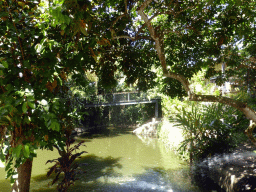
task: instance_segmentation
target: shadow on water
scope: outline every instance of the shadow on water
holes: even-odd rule
[[[111,171],[107,174],[101,173],[103,175],[98,175],[87,178],[82,179],[76,183],[76,186],[70,188],[70,191],[82,192],[86,191],[113,192],[170,192],[203,192],[197,187],[192,185],[190,177],[188,170],[166,170],[162,168],[146,168],[146,171],[142,174],[137,174],[130,177],[124,176]]]
[[[85,140],[90,142],[93,140],[92,146],[102,152],[89,154],[76,161],[81,164],[86,163],[87,165],[80,168],[87,172],[79,176],[79,180],[76,181],[74,186],[70,187],[69,191],[82,192],[90,191],[109,192],[144,192],[192,192],[207,192],[212,191],[207,189],[199,188],[191,183],[191,177],[189,167],[181,168],[184,166],[176,165],[180,163],[174,157],[166,156],[166,160],[169,164],[174,163],[171,169],[167,168],[162,164],[158,165],[162,167],[155,167],[156,165],[154,161],[150,161],[149,158],[154,158],[154,153],[150,153],[153,148],[157,149],[153,142],[159,143],[155,140],[143,144],[139,141],[136,145],[132,145],[133,142],[140,140],[136,137],[126,137],[118,139],[120,136],[129,135],[133,129],[110,128],[102,132],[102,130],[95,130],[90,133],[86,133],[79,137],[77,137],[77,140]],[[56,185],[48,189],[48,184],[53,178],[49,179],[42,175],[39,176],[33,178],[32,191],[39,192],[51,192],[55,191]],[[113,143],[109,146],[116,146],[117,151],[113,151],[109,156],[103,157],[99,155],[109,150],[108,148],[110,143]],[[123,160],[131,159],[128,162],[132,167],[127,168],[123,167]],[[131,151],[121,145],[121,143],[129,142],[128,147]],[[127,174],[128,169],[142,170],[133,172],[131,174]],[[103,139],[103,141],[101,145],[96,144]],[[139,168],[138,164],[141,164],[143,168]],[[168,161],[168,158],[174,159],[172,161]],[[162,158],[156,158],[157,160],[164,159]],[[127,157],[124,153],[129,154]],[[144,145],[146,149],[142,149]]]
[[[123,135],[130,134],[132,130],[130,129],[113,129],[106,130],[104,133],[100,132],[85,134],[77,139],[87,140],[111,138],[111,141],[114,142],[113,145],[119,147],[117,150],[122,150],[123,152],[114,156],[110,155],[105,157],[99,156],[95,154],[89,154],[84,156],[76,162],[82,164],[86,163],[86,166],[79,167],[87,173],[79,176],[79,180],[76,181],[74,186],[70,187],[69,191],[84,192],[88,191],[113,192],[128,192],[132,191],[134,192],[145,191],[149,192],[154,191],[178,192],[201,191],[191,185],[191,181],[188,169],[180,169],[180,165],[174,168],[169,170],[161,166],[156,168],[154,164],[150,163],[151,162],[148,158],[154,158],[154,154],[148,153],[157,146],[151,146],[152,144],[143,145],[140,141],[134,146],[131,145],[133,141],[139,141],[138,137],[123,137],[127,140],[129,138],[134,140],[129,140],[131,149],[132,153],[128,156],[123,156],[123,153],[129,154],[130,152],[126,149],[116,145],[121,145],[122,138],[116,142],[112,140],[115,136],[116,139]],[[33,176],[31,187],[31,191],[40,192],[52,192],[56,190],[56,184],[53,186],[47,186],[54,178],[54,177],[47,178],[45,175]],[[137,173],[128,174],[119,170],[124,170],[128,171],[130,170],[122,166],[122,160],[128,160],[130,156],[132,158],[127,162],[131,164],[136,163],[143,165],[140,171],[134,171]],[[103,145],[98,146],[97,148],[105,150],[104,146],[107,146],[107,140],[103,140]],[[137,165],[134,164],[132,169],[140,169]],[[144,160],[143,158],[144,154],[148,157]],[[146,149],[142,149],[142,145],[146,147]],[[137,150],[138,154],[133,153]]]
[[[147,167],[149,168],[145,168],[146,172],[143,174],[139,174],[135,176],[135,180],[134,183],[130,182],[131,183],[127,183],[127,186],[131,186],[132,189],[137,189],[134,191],[149,191],[170,192],[198,192],[199,188],[196,186],[192,185],[190,176],[189,171],[188,169],[167,170],[159,167],[151,168]]]
[[[202,172],[195,171],[194,173],[193,182],[195,185],[199,187],[200,191],[205,192],[213,192],[211,191],[218,192],[225,192],[225,190],[223,189],[217,184],[207,175],[200,173]]]
[[[75,183],[75,185],[70,187],[68,191],[81,192],[89,192],[93,191],[106,192],[159,192],[199,192],[208,191],[199,189],[191,184],[191,178],[189,168],[186,166],[180,165],[181,162],[176,159],[175,155],[165,154],[165,148],[158,145],[158,141],[154,140],[150,143],[143,143],[135,136],[130,134],[133,129],[110,128],[102,132],[102,130],[96,131],[89,133],[85,133],[76,139],[88,142],[88,151],[89,153],[75,162],[81,164],[80,169],[87,172],[81,175],[78,175],[78,179]],[[46,173],[33,176],[31,182],[31,192],[52,192],[56,191],[57,184],[49,185],[49,183],[53,181],[54,176],[47,178]],[[82,166],[84,163],[87,166]],[[83,150],[87,150],[85,147]]]
[[[117,158],[108,157],[104,158],[98,157],[94,155],[88,155],[84,157],[83,157],[76,162],[82,164],[86,162],[87,166],[80,166],[79,168],[84,171],[86,171],[87,172],[83,174],[78,176],[79,180],[75,182],[75,186],[71,187],[72,188],[68,191],[93,191],[93,189],[99,183],[98,180],[103,180],[106,184],[106,179],[111,176],[111,177],[115,177],[119,176],[114,170],[114,168],[121,168],[121,165],[118,163],[119,159]],[[38,192],[51,192],[55,191],[57,185],[55,184],[52,186],[48,184],[54,179],[54,176],[47,178],[46,175],[37,175],[39,176],[34,176],[32,179],[31,187],[31,191]]]

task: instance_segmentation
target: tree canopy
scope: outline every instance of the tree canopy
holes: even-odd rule
[[[255,1],[241,0],[185,0],[181,1],[173,0],[141,0],[137,1],[129,0],[116,1],[112,0],[97,0],[93,1],[75,0],[52,0],[46,1],[0,0],[0,122],[1,159],[7,162],[6,170],[8,176],[12,176],[16,168],[35,158],[34,149],[43,148],[51,149],[55,145],[63,148],[65,137],[72,129],[72,113],[74,113],[70,100],[63,96],[70,90],[67,84],[69,75],[75,83],[82,86],[86,86],[85,72],[95,72],[99,78],[99,83],[106,88],[113,88],[117,83],[116,74],[119,70],[125,75],[127,84],[137,82],[140,90],[145,90],[157,84],[154,80],[156,76],[152,68],[161,67],[164,81],[171,91],[171,95],[182,94],[187,94],[190,100],[220,102],[234,107],[240,110],[250,119],[256,122],[256,116],[254,111],[244,103],[226,97],[207,95],[196,95],[190,88],[189,79],[197,72],[203,68],[207,68],[207,78],[218,75],[222,81],[233,75],[241,68],[248,68],[255,71],[255,62],[256,38],[255,31],[256,5]],[[220,63],[225,63],[229,69],[225,75],[215,70],[214,66]]]

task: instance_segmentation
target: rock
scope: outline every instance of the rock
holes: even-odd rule
[[[152,120],[152,122],[147,122],[149,123],[144,124],[133,131],[133,133],[135,133],[137,135],[150,136],[152,137],[157,136],[157,127],[160,122],[161,121],[156,121],[154,117]]]
[[[86,131],[85,128],[74,128],[74,131],[73,129],[71,135],[73,136],[77,136],[78,135],[79,136],[85,132]]]
[[[138,135],[142,135],[144,131],[144,127],[142,126],[140,127],[139,127],[132,132],[136,134]]]
[[[210,178],[212,180],[227,192],[251,191],[256,190],[256,153],[252,151],[248,151],[245,149],[241,151],[241,146],[231,153],[227,154],[215,155],[212,157],[204,159],[202,162],[196,165],[196,172],[202,175],[202,181],[206,178]]]

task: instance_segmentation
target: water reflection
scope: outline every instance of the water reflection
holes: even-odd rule
[[[78,140],[86,140],[86,147],[81,147],[81,150],[89,152],[78,161],[81,163],[85,163],[88,165],[79,167],[87,172],[80,176],[79,180],[70,189],[70,191],[82,192],[89,191],[123,192],[138,191],[171,191],[173,192],[200,191],[197,187],[192,186],[188,166],[182,161],[178,159],[172,151],[166,149],[162,143],[156,139],[152,139],[151,141],[144,142],[136,136],[131,134],[129,130],[112,130],[103,134],[97,133],[88,135],[88,134],[78,138]],[[47,167],[52,166],[44,163],[49,159],[52,159],[58,157],[57,151],[38,151],[38,158],[34,160],[33,168],[33,172],[31,184],[31,191],[40,192],[51,192],[55,191],[56,185],[48,187],[48,185],[52,178],[46,178]],[[6,190],[6,192],[11,190]]]

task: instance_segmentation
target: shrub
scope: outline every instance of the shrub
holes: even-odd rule
[[[180,111],[172,121],[176,122],[175,126],[181,126],[183,130],[184,136],[184,140],[181,145],[179,149],[182,153],[186,151],[190,154],[190,162],[199,160],[210,156],[219,153],[228,152],[231,148],[235,147],[239,143],[244,140],[245,137],[243,133],[246,128],[248,127],[249,121],[244,117],[242,113],[233,108],[222,105],[224,104],[217,103],[201,105],[192,103],[191,110],[183,107]]]
[[[78,165],[79,164],[75,163],[75,160],[82,157],[80,157],[83,153],[87,153],[84,151],[78,153],[72,154],[75,151],[79,149],[79,147],[83,145],[84,141],[82,141],[72,147],[70,146],[76,141],[68,136],[68,138],[66,142],[66,149],[59,147],[60,146],[55,145],[55,147],[58,151],[60,155],[61,156],[57,159],[49,160],[45,163],[55,163],[49,170],[47,173],[48,178],[51,174],[55,173],[55,178],[52,182],[52,185],[58,181],[61,177],[59,176],[64,173],[64,177],[63,177],[61,182],[58,183],[57,190],[60,192],[67,192],[67,191],[70,186],[70,185],[74,185],[75,180],[79,180],[75,177],[79,174],[84,173],[84,171],[82,171],[78,170]]]

